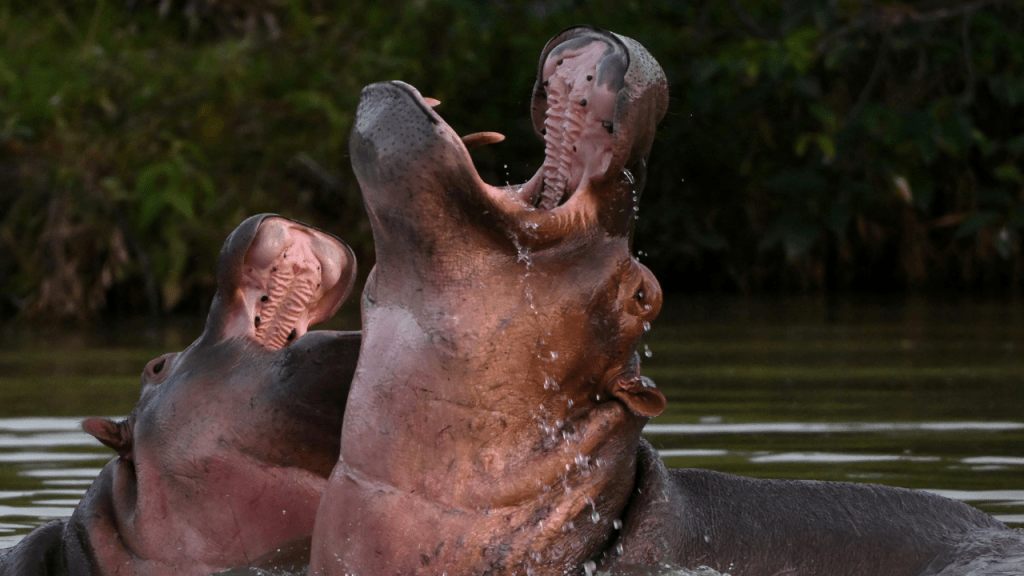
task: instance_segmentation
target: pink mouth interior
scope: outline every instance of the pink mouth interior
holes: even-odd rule
[[[310,316],[318,302],[331,287],[339,282],[341,271],[331,260],[316,256],[330,250],[314,237],[289,224],[278,224],[274,219],[261,226],[247,254],[245,287],[253,307],[253,335],[262,345],[273,350],[282,348],[307,331],[309,325],[318,321]]]
[[[540,191],[535,200],[535,206],[546,211],[562,204],[585,182],[606,172],[611,159],[613,120],[617,93],[598,81],[598,65],[609,46],[603,41],[596,40],[583,47],[553,51],[544,64],[542,75],[547,97],[547,108],[543,132],[545,143],[545,160],[540,170],[542,179]]]

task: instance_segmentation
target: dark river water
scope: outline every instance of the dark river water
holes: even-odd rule
[[[934,299],[873,300],[692,298],[671,296],[641,348],[645,372],[669,398],[668,412],[651,422],[644,433],[671,467],[696,467],[755,477],[870,482],[930,491],[967,502],[1014,527],[1024,527],[1024,306],[1016,303]],[[78,429],[84,416],[126,416],[137,398],[139,376],[146,362],[164,352],[181,350],[201,333],[201,318],[167,321],[132,320],[83,328],[16,325],[0,328],[0,549],[15,544],[24,534],[54,518],[67,517],[112,452]],[[354,330],[359,321],[355,310],[350,305],[327,327]]]

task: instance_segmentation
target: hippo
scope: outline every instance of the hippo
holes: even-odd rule
[[[364,88],[350,139],[351,162],[362,190],[375,242],[376,260],[362,295],[363,346],[352,383],[341,435],[340,454],[321,501],[312,537],[309,575],[446,575],[653,573],[665,565],[686,568],[705,566],[733,575],[915,575],[939,573],[978,532],[1020,537],[992,518],[965,504],[922,492],[864,484],[758,480],[699,470],[668,470],[640,434],[645,423],[665,410],[666,398],[642,372],[636,346],[663,303],[657,278],[632,255],[632,230],[655,131],[668,106],[667,82],[656,60],[636,41],[592,26],[577,26],[557,34],[542,51],[531,107],[532,123],[545,145],[545,161],[526,184],[495,188],[481,181],[468,152],[469,145],[500,138],[457,135],[414,87],[393,80]]]
[[[69,519],[42,526],[0,556],[0,574],[7,575],[201,575],[248,564],[288,569],[306,565],[314,516],[329,474],[337,458],[344,407],[360,344],[360,332],[307,331],[309,326],[333,316],[353,286],[356,264],[353,252],[340,239],[278,215],[257,215],[246,220],[226,239],[217,268],[217,289],[203,334],[183,352],[163,355],[147,363],[141,379],[141,397],[131,415],[121,422],[89,417],[81,426],[118,455],[104,467]]]

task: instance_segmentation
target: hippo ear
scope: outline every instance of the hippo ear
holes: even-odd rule
[[[102,418],[89,418],[82,422],[82,429],[97,439],[102,443],[116,451],[121,457],[130,460],[133,446],[131,426],[128,420],[118,423]]]
[[[638,376],[634,378],[617,379],[612,385],[611,394],[621,402],[634,414],[638,416],[650,418],[658,416],[664,412],[667,402],[665,397],[656,387],[653,381],[645,376]]]
[[[306,332],[309,326],[326,320],[335,313],[351,290],[355,280],[356,260],[353,252],[344,242],[334,236],[296,221],[274,215],[261,215],[246,220],[229,236],[222,251],[218,268],[218,292],[208,320],[206,335],[218,338],[247,337],[270,349],[280,349]]]

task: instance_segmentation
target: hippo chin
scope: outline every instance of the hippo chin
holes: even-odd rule
[[[355,262],[351,249],[334,237],[283,217],[264,215],[247,219],[226,240],[218,267],[218,287],[203,335],[184,351],[150,361],[143,372],[141,397],[131,415],[121,423],[91,417],[82,428],[119,453],[101,472],[68,521],[57,521],[35,531],[0,558],[0,574],[102,574],[197,575],[258,563],[290,569],[307,563],[308,539],[322,491],[339,451],[338,434],[361,339],[359,332],[306,331],[308,326],[332,316],[354,284]],[[291,551],[292,557],[274,557],[279,547]]]
[[[963,504],[923,493],[870,485],[755,480],[704,471],[668,471],[639,434],[647,419],[663,412],[666,398],[641,374],[634,346],[661,307],[661,290],[653,275],[631,256],[631,227],[657,122],[667,109],[665,76],[653,58],[636,42],[596,28],[579,26],[560,33],[543,50],[533,98],[532,121],[546,143],[546,158],[536,175],[523,186],[491,187],[475,171],[466,146],[500,138],[487,134],[459,138],[415,89],[398,81],[371,85],[363,91],[349,147],[371,221],[378,258],[362,296],[363,346],[346,411],[340,454],[321,503],[313,533],[310,574],[458,574],[569,574],[597,570],[633,574],[665,563],[685,567],[709,566],[731,574],[910,575],[937,572],[954,556],[958,543],[977,531],[1006,531],[1005,525]]]

